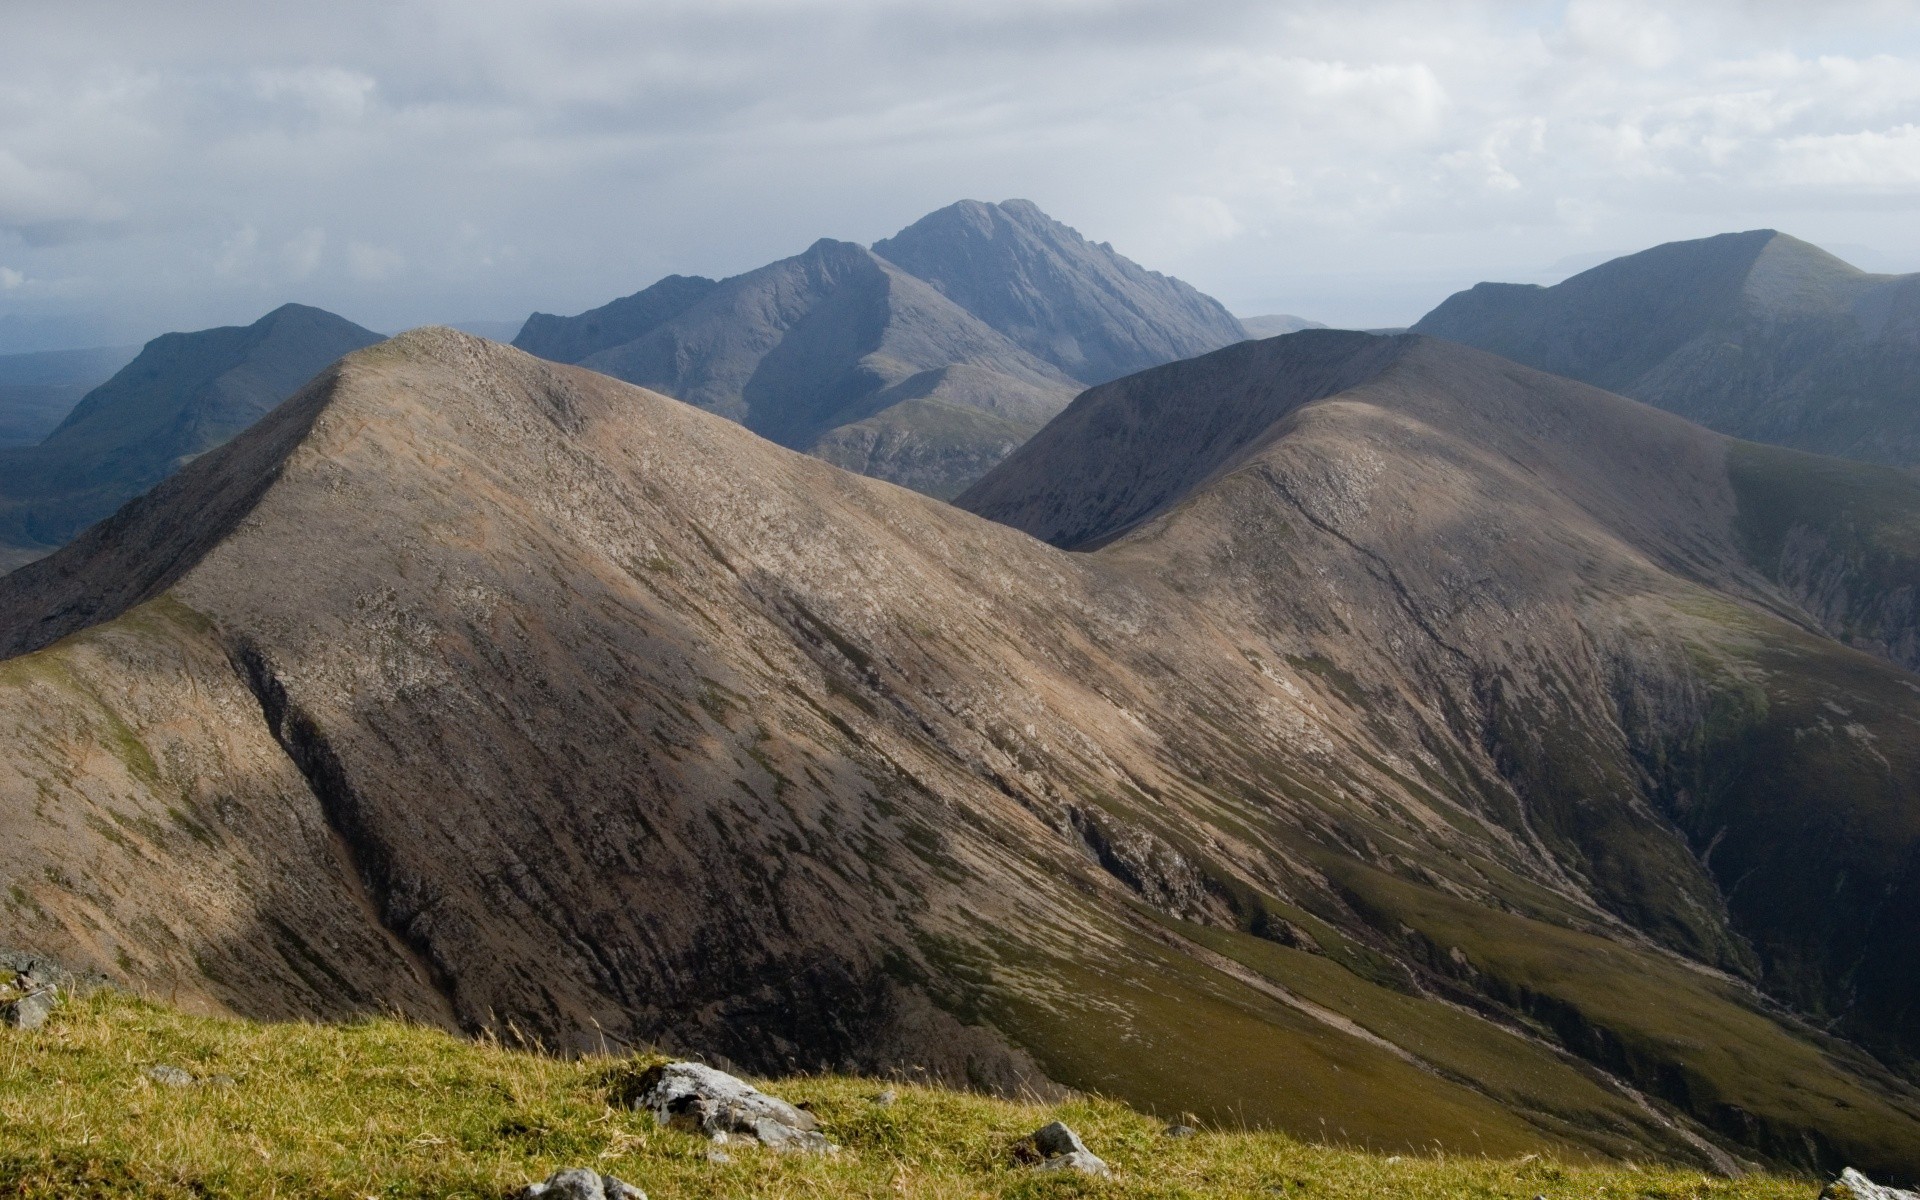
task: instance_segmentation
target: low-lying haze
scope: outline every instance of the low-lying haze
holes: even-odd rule
[[[1549,281],[1605,255],[1726,230],[1772,226],[1836,248],[1867,269],[1920,270],[1920,5],[1909,0],[1811,5],[1727,0],[1677,7],[1629,0],[1516,3],[990,0],[955,6],[863,0],[565,0],[539,5],[482,0],[282,6],[224,3],[4,3],[0,61],[0,352],[128,341],[169,329],[248,321],[287,299],[323,306],[375,328],[577,311],[673,272],[724,276],[797,251],[823,235],[870,243],[953,199],[1027,197],[1089,236],[1203,288],[1242,314],[1282,311],[1358,326],[1407,324],[1453,290],[1483,278]]]

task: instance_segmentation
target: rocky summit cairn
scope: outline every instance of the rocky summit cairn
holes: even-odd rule
[[[1827,1185],[1820,1194],[1820,1200],[1920,1200],[1920,1193],[1899,1189],[1877,1184],[1860,1172],[1852,1168],[1845,1168],[1837,1179]]]
[[[588,1168],[571,1168],[556,1172],[544,1181],[529,1184],[516,1195],[518,1200],[648,1200],[643,1191],[615,1177],[598,1173]]]
[[[818,1122],[810,1113],[758,1090],[738,1078],[699,1063],[674,1062],[652,1066],[624,1086],[615,1087],[615,1101],[652,1112],[660,1125],[698,1133],[720,1143],[738,1139],[754,1141],[780,1152],[831,1152],[838,1149],[819,1132]]]
[[[1029,1150],[1039,1156],[1036,1169],[1046,1171],[1073,1171],[1105,1178],[1113,1173],[1106,1163],[1088,1150],[1077,1133],[1063,1122],[1055,1121],[1029,1135],[1021,1145],[1021,1150]]]

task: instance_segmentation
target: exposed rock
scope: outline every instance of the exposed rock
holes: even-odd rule
[[[1821,1200],[1920,1200],[1920,1193],[1890,1187],[1875,1183],[1861,1172],[1850,1167],[1843,1170],[1838,1178],[1827,1185],[1820,1193]]]
[[[34,1030],[43,1026],[58,1003],[59,996],[58,989],[49,984],[29,987],[23,994],[0,1005],[0,1022],[12,1028],[24,1030]]]
[[[157,1064],[146,1069],[143,1073],[146,1077],[156,1083],[170,1087],[186,1087],[195,1084],[195,1077],[185,1069],[169,1064]]]
[[[894,1089],[888,1088],[873,1096],[873,1103],[878,1106],[885,1107],[893,1105],[898,1100],[898,1094]]]
[[[1173,1124],[1166,1127],[1162,1135],[1172,1139],[1186,1139],[1196,1136],[1198,1131],[1194,1126],[1183,1124]]]
[[[836,1148],[825,1138],[812,1114],[758,1090],[738,1078],[702,1064],[687,1062],[659,1064],[642,1073],[617,1099],[650,1112],[662,1126],[698,1133],[719,1142],[743,1137],[782,1152],[830,1152]]]
[[[1032,1133],[1026,1140],[1041,1158],[1035,1169],[1050,1171],[1068,1170],[1101,1177],[1110,1176],[1111,1170],[1105,1162],[1087,1149],[1077,1132],[1061,1122],[1055,1121]]]
[[[612,1176],[601,1174],[591,1169],[576,1167],[555,1172],[544,1181],[529,1184],[517,1195],[522,1200],[634,1200],[648,1200],[642,1190]]]

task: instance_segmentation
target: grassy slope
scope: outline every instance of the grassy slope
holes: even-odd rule
[[[341,1026],[259,1024],[193,1017],[115,994],[67,1004],[42,1032],[0,1032],[0,1196],[134,1196],[497,1197],[563,1166],[590,1164],[644,1187],[657,1200],[714,1195],[939,1197],[1385,1195],[1431,1200],[1619,1197],[1652,1200],[1769,1200],[1810,1195],[1809,1182],[1775,1175],[1728,1181],[1688,1172],[1619,1166],[1585,1167],[1542,1158],[1390,1157],[1304,1144],[1281,1135],[1220,1131],[1179,1142],[1162,1138],[1156,1122],[1110,1102],[1082,1099],[1047,1108],[899,1084],[900,1100],[887,1108],[870,1103],[880,1083],[829,1077],[783,1080],[775,1090],[794,1102],[809,1102],[843,1152],[830,1158],[787,1158],[736,1147],[727,1163],[709,1163],[704,1142],[605,1103],[609,1060],[561,1060],[466,1041],[389,1020]],[[1074,1125],[1120,1173],[1111,1183],[1037,1175],[1014,1167],[1008,1151],[1021,1136],[1056,1115]],[[160,1062],[235,1082],[170,1089],[148,1081],[143,1070]]]

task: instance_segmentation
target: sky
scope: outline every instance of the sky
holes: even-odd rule
[[[298,6],[235,0],[0,0],[0,352],[140,341],[167,330],[246,322],[290,299],[319,305],[377,329],[583,310],[675,272],[724,277],[797,252],[823,235],[869,243],[954,200],[1023,198],[1148,267],[1183,277],[1243,315],[1286,311],[1340,326],[1401,326],[1478,279],[1550,282],[1618,253],[1729,230],[1779,227],[1876,271],[1920,269],[1920,0],[1744,0],[1401,3],[1394,0],[551,0],[341,0]]]

